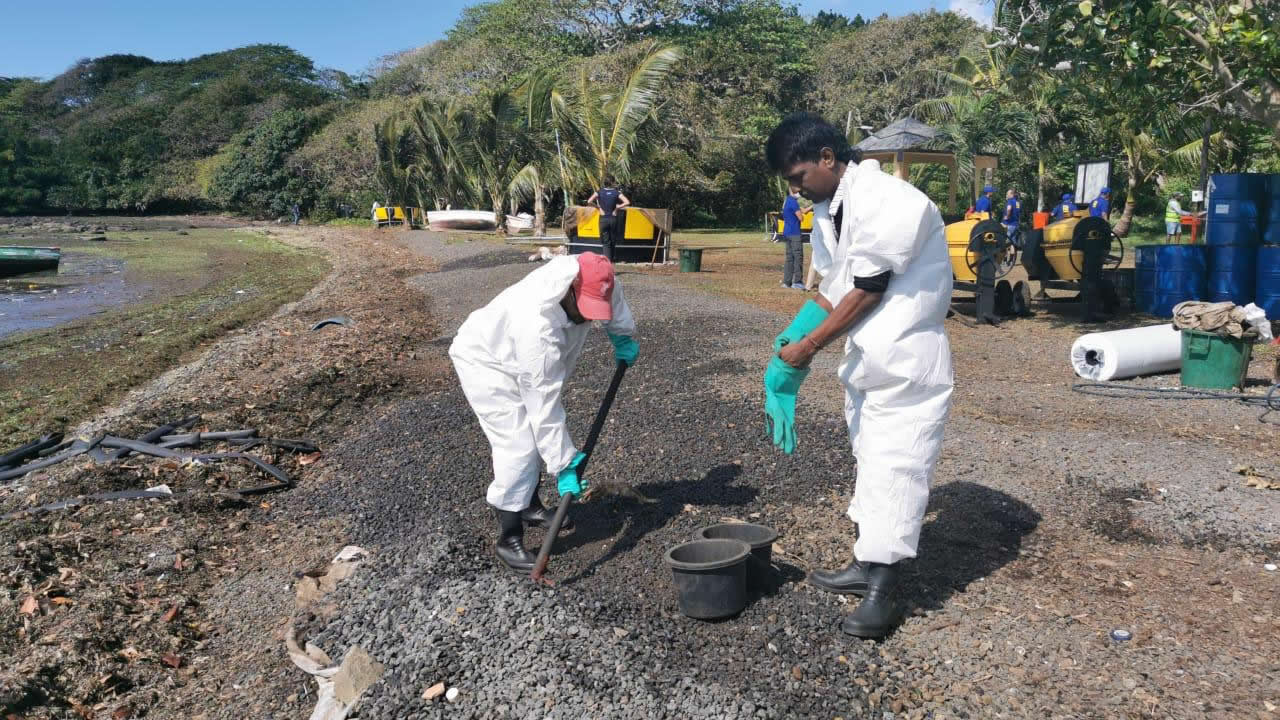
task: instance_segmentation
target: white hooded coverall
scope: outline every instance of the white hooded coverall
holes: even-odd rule
[[[854,555],[859,561],[889,564],[915,556],[933,474],[939,454],[953,386],[953,375],[949,345],[943,325],[952,295],[952,273],[941,214],[928,197],[906,182],[881,171],[878,161],[868,160],[856,165],[850,164],[831,202],[817,203],[812,241],[815,268],[824,276],[819,290],[834,308],[854,286],[854,278],[893,273],[880,304],[849,331],[838,373],[845,386],[845,413],[857,466],[857,481],[847,515],[859,526]],[[832,219],[843,204],[842,226],[837,237]]]
[[[518,511],[528,507],[539,477],[540,460],[554,476],[566,467],[578,452],[569,437],[561,396],[563,384],[575,368],[592,323],[575,324],[559,305],[580,270],[575,256],[556,257],[498,295],[488,305],[471,313],[458,331],[449,351],[463,391],[491,445],[494,478],[486,493],[487,502],[500,510]],[[633,336],[636,326],[619,283],[614,283],[611,302],[613,319],[603,324],[611,334]]]

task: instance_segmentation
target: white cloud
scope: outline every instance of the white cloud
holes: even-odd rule
[[[950,0],[950,11],[969,17],[987,27],[992,25],[993,6],[986,0]]]

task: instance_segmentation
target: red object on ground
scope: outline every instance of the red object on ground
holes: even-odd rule
[[[1191,244],[1197,244],[1197,234],[1198,228],[1204,223],[1203,219],[1195,215],[1183,215],[1180,220],[1180,224],[1191,227]]]

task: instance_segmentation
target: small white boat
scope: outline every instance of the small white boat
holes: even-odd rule
[[[490,211],[468,210],[444,210],[442,211],[428,211],[427,216],[428,225],[431,230],[470,230],[491,231],[497,228],[496,215]]]
[[[508,232],[514,234],[527,231],[533,231],[534,215],[527,213],[518,213],[520,214],[506,216],[506,225]]]

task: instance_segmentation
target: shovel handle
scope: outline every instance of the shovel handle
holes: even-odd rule
[[[581,478],[589,461],[623,377],[628,366],[625,362],[619,361],[609,387],[590,429],[582,451],[584,458],[577,469]],[[534,581],[541,580],[547,565],[552,546],[574,497],[574,493],[565,493],[561,498],[540,549],[531,576]]]

